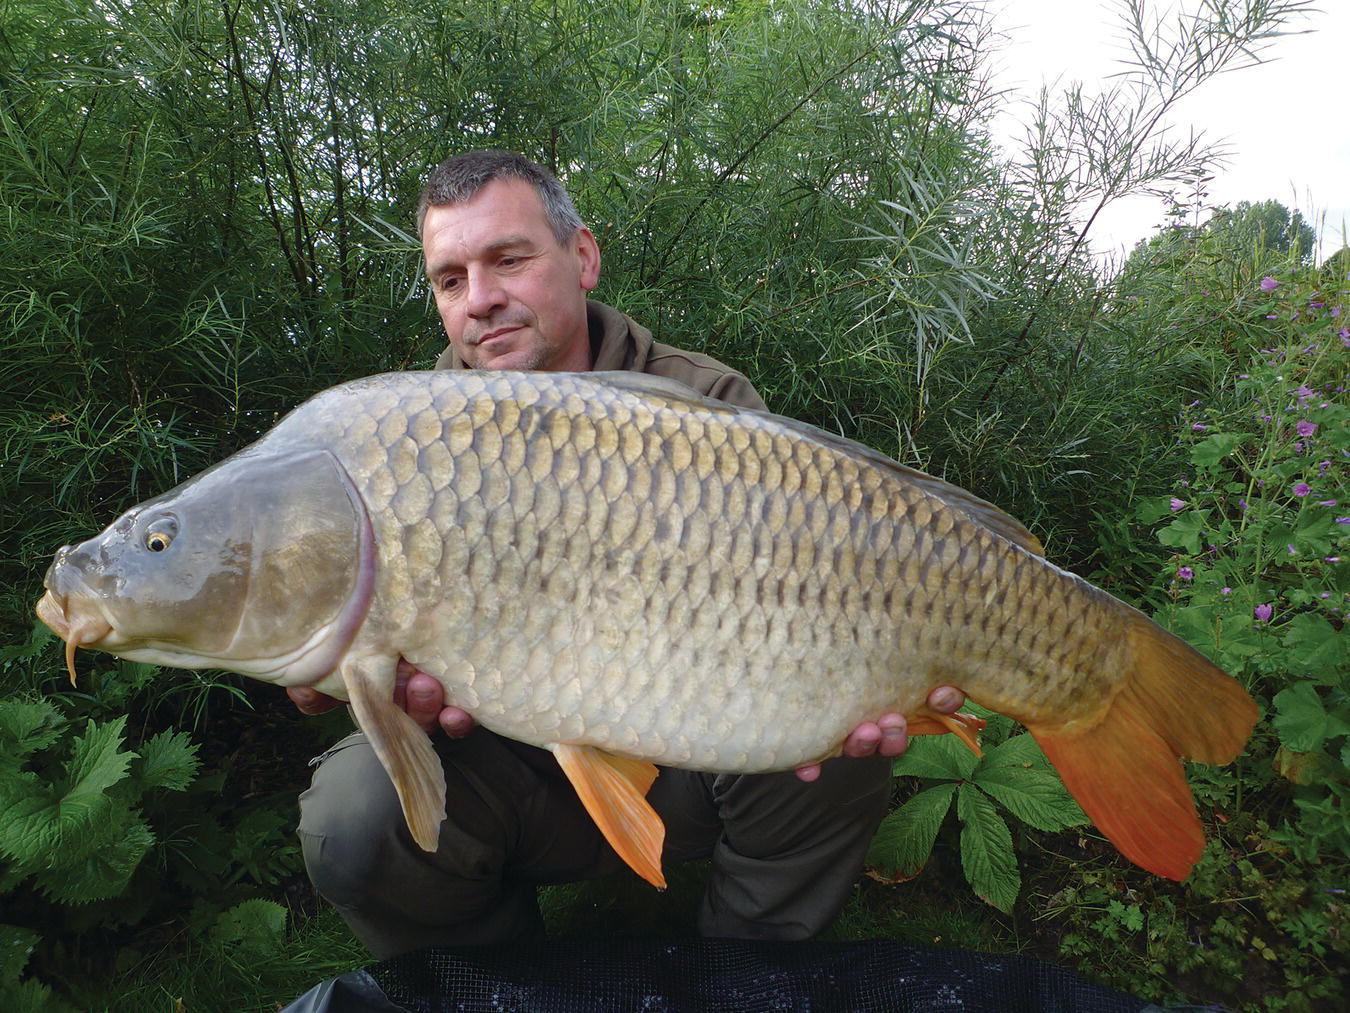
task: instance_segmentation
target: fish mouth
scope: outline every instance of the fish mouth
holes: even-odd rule
[[[59,596],[49,588],[36,606],[36,616],[66,642],[65,654],[66,664],[72,686],[76,686],[75,655],[79,647],[97,644],[114,632],[111,624],[95,610],[79,608],[79,601],[73,602],[66,596]]]

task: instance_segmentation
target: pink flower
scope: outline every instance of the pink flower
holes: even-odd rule
[[[1272,605],[1266,604],[1262,604],[1255,607],[1254,612],[1255,619],[1262,622],[1266,622],[1271,618],[1273,611]]]
[[[1272,291],[1279,286],[1279,282],[1274,278],[1270,276],[1264,276],[1259,285],[1260,289],[1267,292]]]
[[[1304,482],[1300,482],[1293,487],[1292,491],[1295,496],[1300,498],[1305,497],[1310,494],[1311,489],[1308,483]]]
[[[1173,496],[1170,501],[1170,507],[1172,512],[1177,512],[1184,508],[1185,504],[1185,501]]]

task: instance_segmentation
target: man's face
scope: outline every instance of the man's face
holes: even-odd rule
[[[600,259],[597,245],[589,229],[581,228],[565,246],[557,244],[536,189],[521,179],[491,181],[466,203],[428,208],[422,231],[424,256],[438,311],[453,348],[469,368],[584,371],[591,367],[585,299],[598,282]]]

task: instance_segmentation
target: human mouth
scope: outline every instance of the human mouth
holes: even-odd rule
[[[480,347],[515,332],[521,328],[518,326],[513,326],[496,329],[481,336],[475,343]]]

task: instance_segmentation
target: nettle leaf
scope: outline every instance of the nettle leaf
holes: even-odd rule
[[[926,863],[957,786],[949,782],[920,792],[882,821],[867,853],[866,864],[891,879],[908,879],[918,874]]]
[[[906,752],[896,759],[892,767],[893,774],[898,775],[955,780],[962,780],[970,776],[978,762],[978,758],[962,741],[953,734],[914,736]]]
[[[201,762],[197,758],[198,746],[191,742],[188,733],[165,730],[144,743],[140,750],[140,761],[136,769],[136,774],[144,787],[180,791],[186,789],[194,779]]]
[[[12,985],[17,983],[36,945],[41,939],[40,933],[28,928],[0,924],[0,985]]]
[[[114,840],[89,850],[76,860],[70,860],[70,856],[35,876],[35,883],[55,901],[69,905],[77,905],[115,897],[124,891],[129,880],[153,844],[155,839],[149,827],[129,813],[125,813],[122,829]]]
[[[86,734],[75,741],[70,761],[66,765],[68,786],[59,801],[60,817],[63,824],[74,824],[87,819],[107,798],[106,791],[127,776],[129,765],[138,755],[134,752],[120,750],[126,718],[123,716],[102,725],[96,725],[92,719],[88,722]]]
[[[89,720],[85,735],[73,741],[71,759],[65,764],[65,775],[54,785],[30,775],[12,780],[2,787],[6,802],[0,816],[0,850],[21,864],[46,869],[58,856],[70,854],[71,849],[98,845],[102,839],[94,831],[115,832],[115,823],[110,822],[117,804],[106,791],[127,776],[128,764],[137,754],[120,750],[125,716],[100,726]]]
[[[964,783],[958,786],[957,813],[963,824],[961,836],[961,858],[966,878],[979,897],[1005,913],[1010,914],[1020,889],[1020,879],[1009,830],[990,798],[972,784]]]
[[[1350,639],[1337,632],[1328,621],[1320,616],[1304,613],[1295,616],[1290,622],[1282,640],[1282,646],[1286,652],[1283,659],[1290,669],[1312,675],[1337,671],[1350,659]]]
[[[1213,465],[1226,456],[1251,437],[1251,434],[1241,433],[1221,433],[1212,435],[1201,441],[1192,448],[1191,461],[1197,468],[1205,468]]]
[[[1056,831],[1086,824],[1089,820],[1064,786],[1058,775],[1052,771],[1032,736],[1028,733],[1014,737],[988,753],[974,775],[974,783],[1003,805],[1016,817],[1034,828],[1045,831]]]
[[[285,907],[274,902],[261,899],[251,899],[238,904],[224,912],[219,916],[211,933],[218,942],[231,946],[256,949],[264,949],[275,945],[285,930],[287,913]]]
[[[1276,694],[1272,701],[1275,709],[1273,722],[1283,744],[1295,752],[1310,752],[1320,748],[1327,739],[1350,730],[1338,715],[1328,713],[1315,685],[1308,681],[1302,681]]]
[[[60,737],[65,720],[49,701],[0,700],[0,764],[9,759],[21,759],[51,745]]]

